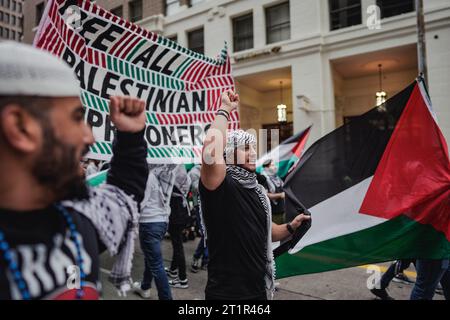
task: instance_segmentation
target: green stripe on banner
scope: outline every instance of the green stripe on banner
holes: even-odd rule
[[[159,124],[159,122],[155,114],[153,113],[152,112],[152,116],[154,120],[154,124]]]
[[[125,70],[125,75],[128,77],[130,77],[130,67],[129,63],[125,62],[124,64]]]
[[[131,74],[132,78],[135,78],[135,74],[136,70],[135,72],[136,67],[135,66],[131,64],[130,67],[131,65]]]
[[[155,72],[154,74],[152,71],[151,76],[151,84],[155,84],[156,80]]]
[[[99,106],[100,109],[105,112],[106,111],[103,106],[102,102],[100,98],[96,96],[93,96],[95,99],[97,106]]]
[[[102,142],[102,146],[103,146],[107,153],[108,154],[112,154],[112,151],[108,143],[104,142]]]
[[[141,41],[138,45],[137,44],[134,48],[128,55],[126,58],[127,61],[130,61],[138,50],[148,41],[146,40],[141,40]]]
[[[116,72],[118,72],[118,62],[116,58],[114,57],[112,57],[113,63],[113,67],[114,65],[113,70]]]
[[[101,154],[105,154],[106,153],[104,149],[103,148],[100,143],[97,142],[96,145],[98,149],[99,149]]]
[[[124,75],[124,68],[123,61],[121,60],[119,60],[119,70],[122,75]]]
[[[293,255],[286,253],[276,258],[276,275],[278,279],[298,275],[322,272],[368,264],[403,259],[425,258],[432,259],[441,259],[450,256],[450,243],[441,232],[437,232],[432,226],[418,223],[404,216],[400,216],[370,228],[308,246]],[[354,248],[364,248],[364,252],[354,250]],[[373,241],[373,239],[382,239],[380,247],[380,241]]]
[[[93,95],[89,94],[89,99],[91,102],[92,107],[98,110],[102,110],[96,105],[95,97]]]
[[[100,153],[99,152],[95,146],[95,144],[92,144],[90,147],[92,152],[96,153]]]
[[[185,65],[189,63],[191,60],[192,59],[187,59],[173,72],[173,76],[179,78],[181,71],[181,70],[185,70],[183,69]]]
[[[107,65],[108,69],[113,70],[113,65],[112,60],[110,55],[107,55]]]
[[[165,157],[161,150],[160,151],[157,147],[155,150],[155,151],[157,154],[159,158],[164,158]]]

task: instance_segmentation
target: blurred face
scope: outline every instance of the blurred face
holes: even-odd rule
[[[35,177],[39,182],[52,190],[57,200],[72,199],[85,199],[87,196],[87,190],[84,177],[84,173],[81,164],[82,157],[88,150],[88,148],[94,141],[91,129],[84,123],[84,110],[78,98],[59,98],[53,100],[53,106],[49,112],[49,123],[41,122],[42,134],[41,146],[40,150],[36,156],[32,170]]]
[[[269,172],[274,173],[278,172],[277,171],[277,168],[274,162],[275,161],[272,161],[269,166],[269,168],[268,166]]]
[[[256,146],[251,144],[249,145],[241,146],[235,149],[237,161],[237,165],[251,172],[255,172],[256,170],[256,157],[257,159]]]

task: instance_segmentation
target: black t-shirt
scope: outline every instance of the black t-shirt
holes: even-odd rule
[[[15,257],[32,299],[74,299],[76,291],[73,286],[79,273],[75,269],[77,256],[75,243],[71,239],[66,219],[55,207],[51,206],[47,209],[21,212],[0,209],[0,229],[11,248],[11,252]],[[83,267],[86,274],[84,290],[85,298],[90,299],[97,299],[99,295],[99,245],[96,230],[88,219],[77,212],[69,211],[76,226],[77,231],[81,236]],[[6,261],[2,255],[0,261],[0,300],[11,299],[21,299],[21,294],[7,267]]]
[[[200,181],[199,187],[202,211],[207,232],[207,242],[209,253],[208,280],[205,292],[207,297],[212,297],[216,299],[256,299],[265,295],[265,286],[264,281],[266,258],[267,228],[266,214],[257,194],[254,190],[244,188],[230,176],[227,174],[221,185],[215,191],[208,191]]]

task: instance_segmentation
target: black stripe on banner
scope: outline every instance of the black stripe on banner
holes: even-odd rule
[[[374,175],[375,171],[399,119],[417,82],[414,82],[405,89],[390,99],[385,104],[386,111],[381,111],[376,107],[335,130],[314,143],[304,154],[295,170],[286,178],[285,187],[290,189],[300,203],[309,208],[349,188]],[[286,217],[289,221],[296,215],[297,207],[288,195],[286,203]]]

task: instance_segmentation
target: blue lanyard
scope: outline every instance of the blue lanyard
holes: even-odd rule
[[[76,295],[76,299],[81,299],[84,295],[83,287],[85,284],[84,280],[86,275],[85,276],[83,265],[83,261],[81,251],[80,237],[72,218],[65,207],[60,204],[55,204],[55,206],[58,210],[64,217],[69,228],[70,233],[70,237],[75,244],[77,253],[76,263],[80,270],[80,288],[77,288]],[[17,286],[21,294],[23,300],[30,300],[31,296],[28,289],[21,272],[18,267],[17,263],[15,262],[11,253],[9,245],[5,238],[4,233],[0,230],[0,250],[2,254]]]

